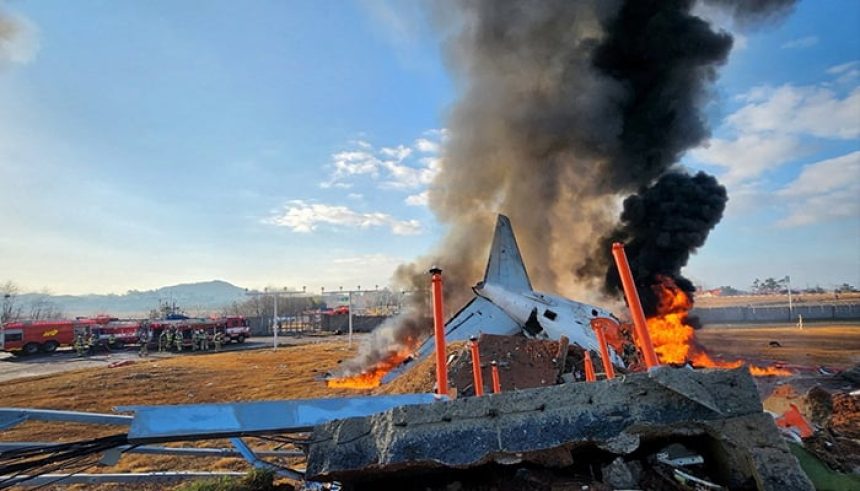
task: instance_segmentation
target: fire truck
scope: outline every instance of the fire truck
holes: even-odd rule
[[[183,340],[183,346],[188,348],[192,343],[193,333],[196,329],[208,337],[211,343],[216,332],[222,332],[224,344],[228,344],[232,341],[243,344],[250,335],[250,330],[247,320],[243,317],[232,317],[208,319],[196,318],[188,318],[183,316],[179,318],[151,321],[147,324],[149,344],[153,347],[157,347],[160,336],[166,330],[181,333]]]
[[[39,353],[51,353],[62,347],[73,346],[76,334],[84,336],[87,341],[94,340],[93,349],[121,349],[125,346],[139,344],[143,328],[148,330],[147,340],[150,345],[157,347],[159,337],[164,329],[171,329],[182,334],[184,345],[190,346],[192,342],[192,331],[199,330],[211,337],[217,332],[223,333],[225,344],[234,341],[241,344],[251,335],[247,320],[242,317],[231,317],[211,319],[197,319],[189,318],[147,321],[135,320],[124,320],[108,317],[97,317],[68,320],[54,320],[26,321],[6,323],[0,331],[0,351],[6,351],[16,355],[33,355]]]
[[[19,355],[32,355],[39,352],[50,353],[63,346],[71,346],[74,342],[76,330],[93,328],[109,323],[110,319],[105,318],[83,319],[79,318],[72,320],[50,320],[26,321],[6,323],[0,333],[0,349]]]

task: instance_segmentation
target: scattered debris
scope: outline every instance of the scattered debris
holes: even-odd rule
[[[307,477],[314,480],[336,480],[355,488],[414,488],[416,475],[445,485],[454,483],[462,473],[517,466],[557,475],[593,477],[592,482],[603,480],[602,469],[623,456],[625,462],[656,460],[655,455],[672,443],[680,443],[702,457],[704,462],[721,463],[701,470],[684,470],[684,475],[731,488],[752,486],[761,489],[813,489],[789,452],[770,416],[763,412],[755,385],[747,370],[692,370],[660,367],[651,371],[593,383],[567,384],[456,400],[429,405],[396,408],[368,417],[334,421],[315,427],[308,450]],[[660,464],[646,466],[639,480],[646,490],[661,486],[644,486],[648,482],[664,482],[664,477],[655,474]],[[628,476],[619,464],[609,468],[620,481]],[[677,480],[671,466],[663,469],[672,480]],[[614,446],[618,454],[609,450],[620,441],[628,444]],[[628,467],[631,480],[635,473]]]

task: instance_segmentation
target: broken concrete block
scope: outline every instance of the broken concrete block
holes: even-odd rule
[[[405,476],[479,467],[491,463],[529,462],[547,466],[567,466],[572,459],[558,457],[567,451],[575,460],[584,455],[603,455],[595,447],[610,449],[614,446],[620,454],[634,450],[639,445],[664,445],[675,437],[700,446],[691,449],[730,467],[719,476],[730,488],[755,482],[759,489],[813,489],[783,442],[771,418],[764,413],[753,379],[745,368],[733,370],[693,370],[662,367],[651,371],[593,383],[566,384],[417,406],[403,406],[368,417],[329,422],[314,428],[308,455],[307,477],[314,480],[337,480],[345,483],[401,479]],[[597,468],[616,459],[610,454]]]
[[[603,467],[602,471],[603,475],[603,482],[615,489],[632,489],[637,487],[638,483],[638,477],[633,469],[619,456],[608,465]]]

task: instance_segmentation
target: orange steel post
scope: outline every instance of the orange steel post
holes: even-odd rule
[[[614,243],[612,247],[612,253],[616,263],[623,288],[633,319],[640,350],[642,351],[645,363],[647,368],[651,368],[660,364],[654,351],[650,336],[647,328],[647,324],[629,264],[622,243]]]
[[[597,318],[592,319],[591,324],[597,336],[600,348],[601,358],[605,374],[607,379],[613,379],[615,375],[613,366],[609,356],[609,352],[604,329],[604,322],[612,322],[604,318]]]
[[[494,359],[491,363],[492,380],[493,388],[493,393],[496,394],[501,393],[500,378],[497,363]]]
[[[596,376],[594,370],[590,353],[587,349],[584,353],[584,363],[583,361],[585,371],[586,381],[591,382],[596,381]]]
[[[474,386],[476,396],[480,396],[484,395],[484,391],[480,359],[478,339],[475,335],[470,338],[470,343],[472,362]]]
[[[436,362],[437,394],[448,396],[448,391],[447,356],[445,340],[442,291],[442,270],[436,267],[430,269],[431,278],[433,310],[435,338]]]

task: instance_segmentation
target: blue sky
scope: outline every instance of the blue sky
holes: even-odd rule
[[[46,288],[56,293],[114,292],[219,278],[247,287],[364,288],[387,284],[394,266],[428,251],[443,231],[422,199],[438,163],[446,115],[458,93],[441,56],[441,40],[418,3],[372,1],[356,2],[78,1],[0,2],[0,8],[19,25],[18,36],[0,46],[0,281],[13,280],[27,290]],[[726,216],[685,272],[708,288],[726,284],[746,288],[757,277],[790,275],[797,286],[860,283],[860,32],[860,1],[801,2],[794,15],[777,27],[742,33],[728,64],[722,70],[708,114],[715,132],[709,145],[689,153],[683,163],[715,173],[728,185],[731,200]]]

